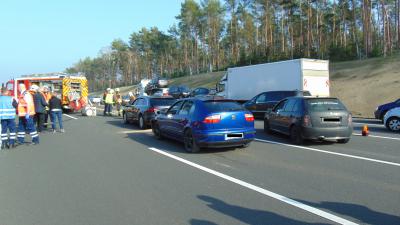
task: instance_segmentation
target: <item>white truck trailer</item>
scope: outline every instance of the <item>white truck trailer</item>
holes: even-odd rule
[[[329,77],[329,61],[324,60],[308,59],[303,58],[292,60],[284,61],[241,67],[231,68],[230,67],[217,85],[217,95],[228,99],[232,99],[241,102],[249,100],[258,94],[264,92],[269,91],[290,90],[309,91],[312,96],[326,97],[330,95],[329,86],[330,86]]]

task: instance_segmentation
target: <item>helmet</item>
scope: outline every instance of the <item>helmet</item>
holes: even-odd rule
[[[50,90],[48,86],[43,86],[42,88],[43,92],[48,92]]]
[[[120,91],[119,88],[116,88],[115,91],[118,92]]]
[[[128,93],[129,96],[133,96],[133,93],[131,92]]]
[[[30,88],[31,91],[33,91],[37,92],[39,89],[40,88],[36,85],[32,85]]]
[[[113,88],[112,90],[111,88],[109,92],[111,93],[109,94],[111,94],[115,93],[114,92]]]
[[[112,88],[107,88],[106,91],[110,91],[111,89]]]

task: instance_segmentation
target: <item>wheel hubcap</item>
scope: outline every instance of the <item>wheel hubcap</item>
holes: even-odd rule
[[[143,127],[144,121],[143,123],[143,118],[141,117],[139,121],[140,125],[140,127]]]
[[[395,120],[391,120],[389,123],[389,125],[390,129],[396,131],[400,130],[400,121],[396,119]]]

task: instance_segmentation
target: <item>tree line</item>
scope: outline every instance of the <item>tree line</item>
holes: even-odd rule
[[[171,26],[167,32],[160,31],[157,27],[145,28],[131,34],[128,42],[118,39],[114,40],[109,47],[102,49],[97,57],[82,59],[66,71],[70,73],[83,72],[90,81],[92,91],[111,86],[135,84],[141,79],[157,75],[168,78],[193,75],[201,73],[224,70],[228,67],[239,66],[305,57],[309,58],[328,59],[334,61],[351,60],[390,55],[400,49],[400,0],[223,0],[185,0],[181,5],[180,13],[176,17],[177,23]]]

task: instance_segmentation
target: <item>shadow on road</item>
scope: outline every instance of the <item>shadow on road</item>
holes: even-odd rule
[[[194,219],[192,219],[188,222],[192,225],[218,225],[218,224],[208,221],[204,220]]]
[[[123,129],[128,129],[127,134],[126,132],[127,137],[133,140],[149,147],[152,147],[170,152],[187,153],[184,149],[183,143],[173,140],[166,138],[161,139],[163,140],[157,140],[153,135],[150,129],[142,130],[135,124],[130,123],[126,124],[123,122],[121,118],[117,117],[108,117],[111,119],[106,121],[106,123]],[[202,149],[198,154],[218,153],[223,152],[231,151],[237,148],[211,148],[209,149]],[[133,133],[128,133],[131,131]]]
[[[370,208],[360,205],[349,203],[329,202],[325,202],[315,203],[307,201],[301,200],[296,200],[298,201],[311,206],[321,209],[326,209],[334,212],[341,215],[349,216],[360,221],[363,224],[378,224],[382,225],[385,224],[400,224],[400,217],[372,210]]]
[[[256,138],[261,139],[268,141],[277,142],[285,144],[289,144],[294,145],[294,144],[290,142],[290,140],[289,136],[276,132],[269,133],[265,133],[263,129],[256,129]],[[303,145],[301,145],[307,147],[320,146],[325,146],[329,145],[338,144],[337,142],[329,141],[315,141],[305,140]]]
[[[203,195],[199,195],[198,198],[203,201],[207,203],[207,206],[216,211],[222,213],[246,224],[278,224],[283,225],[306,224],[311,224],[305,222],[279,215],[275,213],[261,210],[247,208],[239,206],[229,204],[223,201],[213,197]],[[191,220],[191,224],[212,224],[214,223],[208,223],[205,220],[205,223],[192,223],[192,221],[198,222],[199,220]]]

